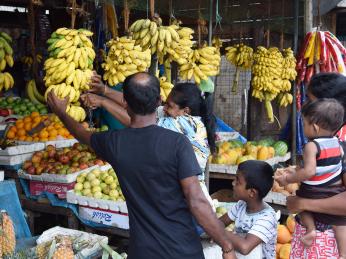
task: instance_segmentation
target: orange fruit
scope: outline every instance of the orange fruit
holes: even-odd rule
[[[36,136],[37,137],[33,137],[33,141],[37,142],[41,139],[40,138]]]
[[[9,129],[9,131],[17,132],[17,130],[16,126],[11,126]]]
[[[26,137],[24,136],[20,136],[18,139],[18,140],[23,141],[25,141]]]
[[[290,242],[292,238],[291,234],[286,226],[279,224],[277,228],[277,242],[283,244],[289,243]]]
[[[32,118],[34,118],[38,117],[38,119],[40,115],[39,112],[32,112],[31,115]]]
[[[66,133],[64,128],[59,128],[58,131],[58,135],[62,136],[63,138],[65,136],[65,132]]]
[[[48,138],[49,135],[47,131],[45,130],[41,130],[43,131],[39,132],[39,136],[41,139],[44,138]]]
[[[48,141],[48,138],[40,138],[39,141],[44,142]]]
[[[31,117],[26,117],[23,119],[24,123],[31,122],[32,121]]]
[[[61,123],[54,123],[54,128],[58,130],[59,129],[63,127]]]
[[[52,130],[53,128],[54,130],[54,126],[52,124],[48,126],[47,125],[47,130],[48,132]]]
[[[26,134],[26,133],[25,129],[19,129],[17,133],[17,134],[19,137],[27,135]]]
[[[33,123],[37,123],[41,122],[41,118],[39,117],[34,117],[33,119]]]
[[[42,115],[41,118],[43,119],[47,119],[48,117],[48,115]]]
[[[23,122],[23,120],[22,119],[18,119],[15,123],[16,127],[17,125],[18,124]]]
[[[10,132],[9,130],[6,136],[8,139],[14,139],[16,135],[15,132],[10,130]]]
[[[16,125],[17,129],[22,129],[24,126],[24,122],[22,121],[18,122],[16,122]]]
[[[32,142],[33,140],[34,139],[30,136],[28,136],[25,138],[25,142],[26,141]]]
[[[30,131],[32,128],[32,124],[29,122],[28,122],[24,124],[24,128],[26,131]]]
[[[74,136],[70,134],[65,137],[69,139],[74,139]]]
[[[51,137],[56,137],[58,135],[58,131],[54,128],[50,129],[48,132],[50,137],[53,136]]]
[[[48,140],[51,141],[57,140],[56,139],[56,135],[55,137],[53,136],[49,136]]]

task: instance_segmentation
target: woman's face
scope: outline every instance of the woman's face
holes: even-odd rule
[[[177,116],[182,116],[186,114],[186,109],[182,109],[175,103],[173,101],[171,97],[171,95],[169,95],[167,99],[164,107],[164,111],[167,116],[170,116],[174,118],[179,117]]]

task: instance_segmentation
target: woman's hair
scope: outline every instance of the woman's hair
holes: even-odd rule
[[[179,106],[179,108],[183,109],[187,107],[190,109],[190,116],[200,116],[206,128],[207,132],[208,142],[212,153],[216,150],[215,141],[215,130],[216,122],[215,117],[213,114],[213,99],[211,94],[206,93],[204,98],[201,91],[196,84],[192,83],[177,83],[173,88],[170,94],[173,102]]]
[[[305,104],[302,109],[302,114],[307,120],[310,124],[315,124],[319,126],[324,129],[334,133],[339,130],[343,123],[344,111],[343,107],[336,99],[330,98],[322,98],[314,101],[310,101]]]
[[[320,73],[315,75],[311,79],[308,87],[308,91],[317,98],[333,98],[339,101],[346,110],[346,77],[340,74],[336,73]],[[346,113],[343,120],[345,124],[346,121]]]

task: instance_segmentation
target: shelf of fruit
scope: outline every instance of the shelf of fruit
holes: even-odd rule
[[[94,169],[87,173],[80,174],[77,178],[77,182],[74,187],[74,190],[67,192],[67,201],[73,204],[77,204],[94,208],[99,208],[105,210],[115,211],[119,211],[123,213],[127,213],[127,209],[124,197],[120,188],[119,182],[115,172],[110,166],[108,169],[103,171],[99,168]]]
[[[217,154],[211,158],[211,162],[209,165],[209,171],[214,172],[230,174],[236,174],[237,169],[237,165],[247,160],[262,160],[267,162],[271,165],[274,165],[280,162],[284,162],[290,160],[290,153],[286,151],[288,151],[288,147],[286,143],[282,141],[275,141],[271,139],[264,139],[257,142],[253,141],[249,141],[244,144],[238,140],[221,141],[217,143]]]
[[[0,116],[5,117],[11,114],[22,116],[27,116],[31,114],[33,112],[37,112],[42,115],[44,115],[48,113],[47,107],[44,104],[40,103],[35,103],[26,98],[12,97],[8,97],[0,98]]]
[[[100,166],[104,166],[106,163],[100,159],[99,160],[94,152],[87,146],[76,142],[72,147],[67,147],[59,149],[52,145],[48,145],[45,150],[36,152],[32,155],[31,159],[24,162],[22,166],[22,170],[18,170],[19,177],[31,180],[62,183],[72,183],[76,181],[78,175],[84,172],[89,171]]]

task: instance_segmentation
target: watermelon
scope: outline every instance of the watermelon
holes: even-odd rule
[[[273,147],[275,151],[275,156],[283,156],[287,153],[288,149],[288,145],[283,141],[277,141],[273,146]]]
[[[272,139],[270,138],[266,138],[264,139],[263,139],[259,141],[258,140],[258,145],[261,146],[268,146],[266,147],[271,146],[276,142]]]
[[[243,143],[239,140],[232,140],[228,142],[230,143],[232,148],[243,147]]]

